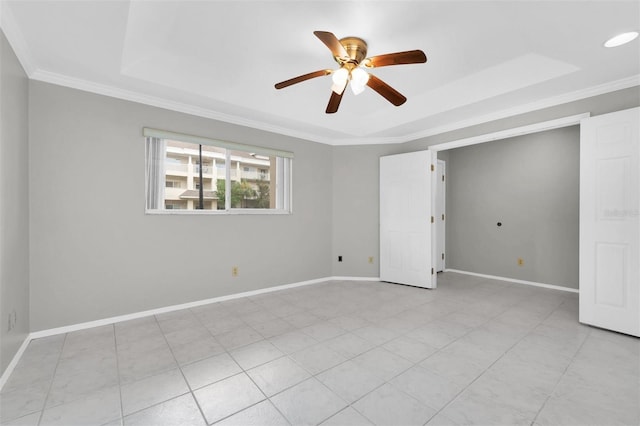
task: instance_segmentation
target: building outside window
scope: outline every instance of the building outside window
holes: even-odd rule
[[[193,137],[170,134],[171,138],[147,137],[147,212],[157,212],[168,210],[184,210],[189,211],[200,210],[232,212],[239,210],[257,210],[290,213],[290,186],[292,154],[272,150],[198,138],[208,143],[195,143],[188,139]],[[230,149],[225,145],[230,145],[234,148],[241,147],[246,149]],[[217,142],[222,146],[213,145]]]

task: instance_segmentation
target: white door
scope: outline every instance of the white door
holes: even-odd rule
[[[435,256],[436,272],[442,272],[445,268],[445,208],[446,204],[445,191],[445,170],[446,166],[444,160],[437,160],[436,179],[435,216],[436,224],[435,231],[436,235],[435,236],[437,242]]]
[[[640,197],[640,107],[581,120],[580,171],[580,305],[579,316],[580,322],[640,337],[640,231],[639,227]]]
[[[427,150],[417,152],[381,157],[380,162],[380,280],[384,281],[428,288],[436,288],[432,267],[431,213],[431,180],[431,152]]]

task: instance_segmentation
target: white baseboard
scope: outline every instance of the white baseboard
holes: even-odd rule
[[[358,277],[338,276],[334,276],[330,278],[330,279],[334,281],[364,281],[379,282],[381,278],[377,277]]]
[[[447,268],[444,272],[451,272],[474,276],[490,279],[504,281],[533,286],[540,287],[569,292],[575,293],[579,293],[579,290],[567,287],[555,285],[517,279],[497,276],[477,273],[455,269],[451,269]]]
[[[9,364],[5,370],[0,377],[0,392],[15,368],[26,349],[28,345],[31,340],[31,336],[27,335],[18,350]]]
[[[60,327],[33,332],[30,335],[30,339],[33,339],[71,332],[106,325],[174,311],[196,307],[213,303],[272,292],[331,281],[379,281],[379,277],[344,277],[332,276],[283,285],[228,295],[196,301],[128,314]]]
[[[95,327],[102,326],[145,317],[209,304],[234,299],[262,294],[287,289],[304,286],[322,283],[334,280],[350,280],[354,281],[371,280],[377,280],[373,278],[359,277],[327,277],[271,287],[202,300],[159,308],[118,316],[60,327],[32,332],[28,334],[21,346],[6,369],[0,377],[0,391],[12,373],[31,340]]]
[[[175,305],[168,306],[144,311],[76,324],[33,332],[29,336],[33,339],[71,332],[101,326],[137,319],[149,316],[181,310],[219,302],[267,293],[292,288],[321,283],[333,280],[333,277],[327,277],[282,285],[228,295]]]

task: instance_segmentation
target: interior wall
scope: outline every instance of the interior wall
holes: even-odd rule
[[[31,330],[35,331],[225,295],[331,276],[332,182],[332,150],[329,146],[251,129],[35,81],[30,81],[30,197],[32,205],[31,226]],[[296,155],[293,164],[293,215],[145,215],[144,210],[144,139],[141,132],[144,126],[291,151]],[[231,277],[232,266],[239,266],[239,277]]]
[[[349,147],[334,147],[334,166],[336,170],[334,178],[334,217],[333,221],[334,249],[334,257],[339,252],[347,259],[363,259],[364,253],[379,252],[379,199],[377,195],[379,190],[378,174],[379,156],[428,149],[429,146],[541,122],[587,112],[593,116],[640,106],[640,86],[626,89],[584,99],[536,111],[428,137],[397,145],[365,145]],[[359,261],[352,264],[337,265],[334,258],[333,263],[334,275],[369,276],[373,275],[368,264]],[[353,195],[363,190],[363,185],[366,189],[366,195]],[[349,213],[349,208],[355,208],[358,214]],[[379,277],[379,267],[373,272]],[[358,217],[366,211],[367,217]],[[340,203],[345,205],[345,209],[340,209]],[[364,176],[356,176],[363,170]],[[447,235],[446,246],[450,244]],[[356,197],[353,201],[349,201],[351,197]]]
[[[28,79],[6,38],[0,30],[0,374],[4,372],[29,332],[29,210],[28,187]],[[9,316],[15,313],[15,327],[9,332]]]
[[[399,145],[373,145],[369,146],[333,146],[333,222],[332,236],[333,246],[332,263],[334,276],[365,277],[379,277],[379,157],[396,153]],[[342,256],[342,262],[338,261],[338,256]],[[369,257],[373,257],[373,261],[369,264]]]
[[[574,288],[578,288],[579,218],[579,150],[580,136],[579,125],[449,150],[447,169],[447,268]],[[519,266],[518,259],[524,262]]]

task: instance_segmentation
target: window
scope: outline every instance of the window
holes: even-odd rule
[[[250,146],[145,128],[143,133],[146,137],[146,208],[148,213],[161,213],[170,210],[180,210],[184,213],[192,213],[196,210],[227,213],[289,213],[291,209],[291,181],[292,153],[265,148]]]

